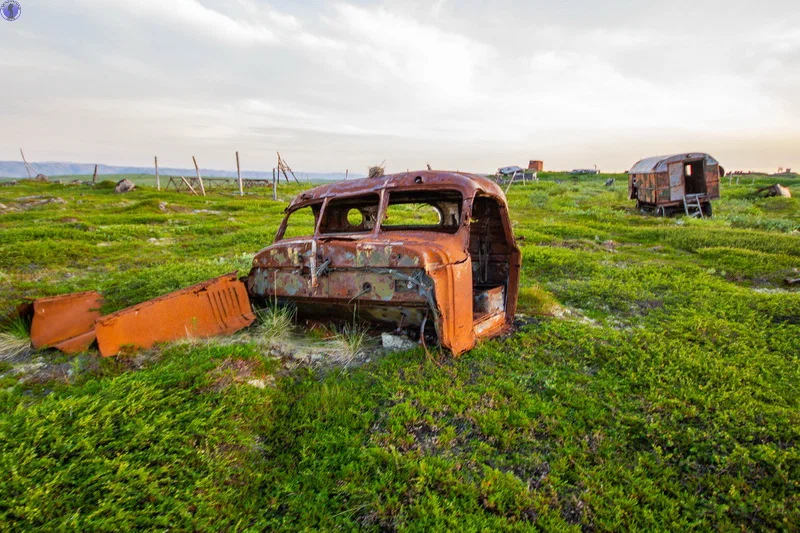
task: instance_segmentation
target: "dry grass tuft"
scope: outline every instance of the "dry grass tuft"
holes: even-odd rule
[[[32,353],[32,349],[29,330],[30,325],[28,319],[17,316],[4,323],[2,331],[0,331],[0,360],[23,359]]]
[[[368,172],[368,178],[379,178],[384,176],[385,170],[382,165],[377,165],[369,167]]]
[[[258,322],[253,337],[261,344],[272,346],[288,340],[292,331],[296,310],[292,307],[275,304],[256,312]]]
[[[333,362],[347,366],[355,359],[360,356],[370,341],[368,326],[354,323],[345,325],[335,332],[333,338],[328,345],[331,346],[330,354],[330,358]]]

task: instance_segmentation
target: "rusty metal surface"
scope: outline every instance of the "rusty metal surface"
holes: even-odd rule
[[[688,160],[694,160],[705,159],[708,165],[718,165],[718,163],[711,155],[704,153],[682,153],[680,154],[648,157],[639,161],[632,166],[628,173],[633,174],[663,173],[668,171],[668,164],[676,162],[682,162]]]
[[[231,273],[98,318],[95,326],[98,344],[101,354],[106,357],[118,354],[123,347],[148,348],[159,342],[164,342],[185,338],[201,338],[233,333],[251,324],[255,319],[244,284],[236,278],[236,273]]]
[[[457,355],[472,348],[478,338],[495,335],[510,326],[515,312],[519,282],[520,254],[513,237],[504,194],[496,183],[483,177],[451,172],[421,171],[330,184],[305,191],[290,204],[287,214],[308,205],[317,205],[317,222],[312,236],[281,239],[287,220],[281,224],[274,244],[264,249],[255,256],[247,284],[251,296],[267,299],[274,297],[297,303],[299,313],[335,313],[351,317],[354,307],[367,318],[403,327],[433,327],[441,345]],[[333,234],[320,232],[328,204],[371,193],[378,195],[376,209],[369,212],[369,220],[384,221],[391,194],[408,195],[413,193],[437,198],[443,194],[459,193],[460,210],[447,212],[448,227],[441,221],[439,230],[389,227],[380,222],[360,225],[351,233]],[[478,285],[502,286],[505,299],[502,312],[495,314],[488,324],[479,323],[473,314],[474,293]]]
[[[96,319],[100,316],[100,310],[103,300],[101,295],[96,292],[91,291],[37,299],[32,302],[33,317],[31,325],[31,342],[35,348],[53,347],[67,353],[76,353],[88,349],[95,338],[94,324]]]
[[[684,175],[684,165],[692,162],[703,161],[704,185],[705,189],[703,203],[720,197],[719,183],[720,167],[716,159],[706,153],[684,153],[665,156],[654,156],[639,161],[630,168],[628,181],[629,199],[636,199],[642,204],[653,206],[671,206],[682,205],[682,199],[686,189],[686,179]]]

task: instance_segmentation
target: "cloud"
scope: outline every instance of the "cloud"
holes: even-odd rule
[[[277,42],[277,38],[267,25],[234,18],[223,12],[205,6],[196,0],[171,0],[166,3],[160,0],[140,0],[133,2],[126,0],[81,0],[95,5],[101,10],[116,8],[141,21],[164,26],[174,26],[183,33],[190,32],[207,39],[216,40],[235,45],[247,45],[272,44]]]
[[[448,31],[437,25],[421,23],[413,18],[382,8],[366,8],[348,4],[339,4],[334,7],[335,14],[328,24],[329,28],[335,28],[339,39],[346,39],[346,45],[339,48],[331,63],[342,72],[358,81],[391,92],[399,86],[404,93],[435,106],[460,105],[478,100],[479,92],[476,88],[477,77],[493,56],[492,47],[460,34]]]
[[[214,166],[213,154],[221,154],[220,167],[228,162],[231,145],[271,164],[274,149],[298,154],[295,165],[318,170],[362,164],[361,160],[384,160],[401,169],[425,163],[487,171],[502,164],[543,157],[549,168],[592,165],[621,169],[649,151],[714,149],[719,159],[764,153],[764,166],[800,166],[797,155],[773,140],[800,138],[796,117],[800,111],[800,13],[788,3],[769,9],[740,0],[699,5],[683,0],[657,5],[625,0],[606,6],[582,0],[565,4],[540,1],[500,0],[491,5],[471,2],[407,0],[296,2],[269,0],[62,0],[0,33],[0,43],[7,51],[0,63],[11,74],[3,90],[16,101],[3,124],[21,144],[42,146],[42,153],[69,154],[69,159],[118,153],[111,163],[158,150],[160,158],[175,153],[203,155],[203,165]],[[744,150],[742,138],[760,149]],[[703,24],[686,23],[686,12]]]

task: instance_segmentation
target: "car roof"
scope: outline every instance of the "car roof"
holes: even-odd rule
[[[329,197],[343,197],[360,195],[387,189],[430,191],[443,190],[458,190],[465,198],[474,196],[478,192],[504,199],[503,191],[495,182],[483,176],[455,171],[430,171],[426,170],[392,174],[379,177],[340,181],[319,186],[300,193],[290,204],[288,209],[314,203]]]

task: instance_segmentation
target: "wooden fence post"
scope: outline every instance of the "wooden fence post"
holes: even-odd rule
[[[157,156],[154,156],[155,168],[155,175],[157,187],[157,190],[160,191],[160,181],[158,163]]]
[[[240,164],[238,151],[236,151],[236,158],[237,172],[239,188],[240,196],[243,196],[243,187],[241,173],[240,168]]]
[[[272,196],[273,200],[277,200],[277,191],[276,174],[276,170],[274,167],[272,170],[273,185],[272,189]]]
[[[196,169],[196,174],[200,184],[201,191],[203,196],[206,196],[206,194],[203,182],[195,156],[192,156],[193,162]]]
[[[95,184],[96,182],[96,181],[98,170],[98,165],[96,164],[95,163],[93,176],[92,183]]]

